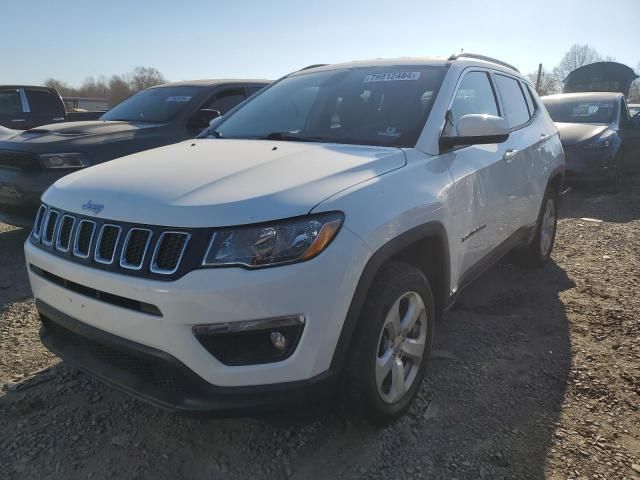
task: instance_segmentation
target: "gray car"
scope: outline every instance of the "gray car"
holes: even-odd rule
[[[640,172],[640,117],[631,118],[624,97],[621,93],[603,92],[597,93],[573,93],[553,95],[542,97],[542,101],[559,130],[566,160],[565,181],[572,183],[583,182],[592,182],[605,183],[613,190],[617,189],[626,174]]]
[[[16,131],[4,137],[0,136],[0,221],[21,226],[31,225],[40,201],[41,194],[58,179],[76,170],[138,152],[175,143],[197,136],[213,118],[224,114],[269,83],[265,80],[201,80],[167,84],[142,91],[122,102],[103,115],[99,120],[46,125],[21,132]],[[179,171],[179,158],[175,168]]]

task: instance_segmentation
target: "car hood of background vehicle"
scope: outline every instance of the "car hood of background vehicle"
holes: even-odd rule
[[[71,174],[57,181],[43,196],[43,202],[59,208],[81,214],[93,215],[81,208],[88,201],[105,206],[99,217],[107,219],[144,224],[180,227],[209,227],[248,224],[307,214],[315,206],[330,196],[347,188],[403,166],[406,162],[404,152],[397,148],[258,140],[205,139],[188,141],[128,156]]]
[[[559,131],[561,142],[563,146],[569,146],[577,144],[589,139],[601,133],[608,128],[608,125],[598,124],[565,123],[564,123],[557,122],[556,125]]]
[[[156,128],[156,123],[135,123],[116,121],[86,121],[82,122],[71,122],[41,126],[33,129],[24,131],[5,140],[14,141],[18,141],[24,144],[40,144],[56,142],[65,142],[83,144],[100,142],[104,141],[104,136],[112,136],[118,139],[125,139],[139,134],[141,130],[145,129]]]

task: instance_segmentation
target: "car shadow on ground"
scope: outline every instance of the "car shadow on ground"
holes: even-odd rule
[[[640,218],[640,175],[629,177],[618,193],[606,193],[596,186],[582,185],[575,185],[571,187],[571,191],[563,198],[559,214],[560,218],[585,218],[614,223],[627,223]]]
[[[34,384],[14,392],[0,393],[0,427],[4,433],[0,440],[0,472],[6,467],[5,478],[204,478],[284,478],[307,479],[336,478],[544,478],[545,462],[563,400],[570,363],[570,345],[567,322],[560,294],[574,285],[554,262],[537,271],[527,271],[502,262],[487,272],[462,293],[456,305],[437,325],[434,352],[427,378],[410,413],[389,427],[377,429],[334,409],[309,410],[257,418],[217,419],[194,419],[157,410],[102,385],[64,364],[34,376]]]

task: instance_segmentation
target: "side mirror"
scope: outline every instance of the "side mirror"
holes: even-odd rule
[[[457,136],[444,136],[440,138],[440,146],[448,148],[460,145],[493,144],[505,142],[509,136],[509,128],[504,118],[496,116],[481,114],[469,114],[461,117],[456,123],[455,128],[457,132]]]
[[[206,108],[202,108],[195,112],[191,117],[188,122],[190,127],[198,129],[203,129],[208,127],[211,121],[221,116],[220,111]]]
[[[217,117],[212,119],[209,123],[208,127],[210,128],[214,128],[214,130],[216,126],[221,123],[224,118],[225,117],[221,115]]]

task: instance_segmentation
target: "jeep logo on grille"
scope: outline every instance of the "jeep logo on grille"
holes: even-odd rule
[[[81,209],[90,211],[96,215],[100,213],[104,208],[104,204],[95,203],[90,200],[83,204]]]

